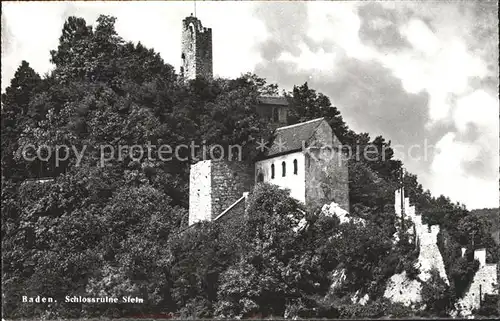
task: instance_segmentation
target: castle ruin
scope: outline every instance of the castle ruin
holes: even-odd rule
[[[237,217],[245,214],[248,196],[255,185],[261,182],[273,184],[290,190],[290,195],[307,205],[324,206],[324,212],[349,213],[349,198],[347,161],[340,150],[341,143],[327,122],[322,118],[301,123],[288,125],[288,103],[285,97],[260,96],[255,108],[260,117],[268,119],[276,130],[274,137],[269,143],[270,146],[262,156],[251,164],[232,160],[204,160],[192,165],[190,169],[189,212],[189,226],[201,221],[215,221],[229,217]],[[395,192],[395,214],[405,220],[412,223],[408,232],[414,236],[415,247],[419,248],[418,266],[420,273],[416,279],[409,279],[404,271],[391,277],[387,285],[384,296],[394,302],[399,302],[409,306],[421,302],[421,294],[422,282],[429,280],[431,270],[435,269],[444,281],[449,284],[442,256],[437,244],[437,236],[441,227],[423,224],[422,217],[410,203],[409,197],[404,197],[404,192],[401,188]],[[212,30],[202,26],[201,21],[191,15],[183,20],[182,39],[182,57],[181,75],[185,81],[200,78],[209,79],[213,78],[212,55]],[[464,296],[459,301],[456,308],[457,312],[463,316],[470,315],[471,311],[480,307],[481,302],[487,294],[498,295],[497,264],[486,263],[486,250],[477,248],[474,252],[474,258],[480,262],[479,269]],[[396,241],[400,232],[395,232]]]
[[[327,122],[322,118],[296,124],[288,125],[288,113],[289,105],[286,97],[262,96],[257,99],[255,111],[261,117],[269,120],[275,132],[275,136],[262,156],[253,163],[231,160],[204,160],[192,165],[190,169],[189,225],[202,221],[214,221],[224,216],[241,214],[246,198],[256,183],[263,182],[270,183],[290,190],[291,196],[308,205],[319,206],[336,201],[344,210],[349,210],[347,161],[340,150],[340,142]],[[212,34],[210,28],[204,28],[199,20],[191,15],[183,20],[182,39],[182,60],[181,73],[185,81],[199,78],[212,79]]]
[[[181,77],[186,81],[198,78],[212,79],[213,75],[212,48],[212,32],[211,28],[203,27],[201,21],[192,15],[184,19],[182,23],[181,46],[182,51],[181,56],[182,62],[180,70]]]
[[[440,230],[438,225],[431,226],[427,224],[422,224],[422,216],[416,212],[415,206],[411,205],[408,197],[404,197],[404,190],[400,189],[395,192],[395,203],[394,207],[397,215],[407,221],[413,223],[414,229],[411,228],[407,231],[414,236],[415,245],[419,248],[418,266],[420,271],[418,279],[410,280],[404,271],[391,277],[385,291],[384,296],[394,302],[398,302],[408,306],[421,302],[421,296],[422,282],[428,281],[430,277],[430,270],[435,269],[439,272],[439,276],[449,285],[449,282],[444,265],[442,256],[437,244],[437,236]],[[479,261],[479,268],[474,277],[465,294],[457,303],[455,307],[456,314],[463,316],[471,316],[473,309],[479,309],[487,294],[488,295],[498,295],[497,263],[486,263],[486,249],[474,249],[474,259]],[[462,257],[465,253],[466,249],[462,247]]]

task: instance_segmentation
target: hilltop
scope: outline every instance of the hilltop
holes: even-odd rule
[[[169,145],[174,151],[179,145],[242,146],[243,158],[252,161],[256,156],[257,141],[274,135],[270,124],[256,113],[257,97],[278,95],[279,87],[252,73],[233,79],[196,79],[185,82],[154,50],[124,40],[116,33],[114,17],[100,16],[96,26],[88,26],[83,18],[71,17],[66,21],[57,48],[50,53],[55,70],[41,77],[23,60],[2,99],[2,230],[4,317],[67,318],[103,316],[124,317],[135,315],[172,312],[186,318],[218,317],[287,316],[343,318],[422,315],[435,317],[449,314],[474,277],[474,258],[460,260],[460,248],[482,245],[494,251],[489,231],[483,219],[443,196],[434,197],[419,184],[417,176],[403,171],[403,163],[395,158],[390,141],[351,130],[328,97],[301,83],[283,95],[290,101],[292,123],[324,117],[339,139],[353,150],[373,147],[369,158],[361,153],[349,160],[349,215],[359,219],[342,225],[336,216],[325,215],[321,208],[307,208],[283,190],[268,184],[259,185],[250,196],[247,216],[230,224],[205,223],[186,231],[189,169],[195,157],[185,147],[168,160],[160,159],[158,154],[147,155],[148,145]],[[396,273],[418,276],[415,265],[419,252],[408,231],[402,229],[396,242],[394,236],[401,223],[394,207],[394,192],[403,186],[425,225],[439,226],[442,233],[436,236],[450,284],[434,279],[422,286],[424,308],[416,310],[382,298],[388,279]],[[63,303],[66,295],[101,297],[138,296],[145,304],[89,305]],[[54,304],[26,305],[20,300],[23,293],[56,298]],[[339,273],[344,275],[342,285],[332,286]]]

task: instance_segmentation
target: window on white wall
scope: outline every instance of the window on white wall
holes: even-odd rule
[[[282,176],[285,177],[286,173],[286,164],[283,160],[282,165]]]
[[[274,179],[275,175],[275,167],[273,163],[271,166],[271,178]]]
[[[294,174],[297,175],[298,173],[298,163],[296,159],[293,161],[294,170]]]

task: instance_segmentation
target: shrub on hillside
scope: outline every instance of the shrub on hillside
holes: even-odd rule
[[[426,305],[425,311],[433,316],[444,317],[448,316],[452,308],[453,308],[454,296],[450,288],[440,276],[438,271],[436,269],[432,269],[430,279],[426,282],[424,282],[421,290],[422,302]]]

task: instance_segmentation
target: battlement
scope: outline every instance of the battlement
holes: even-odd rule
[[[481,248],[474,251],[474,259],[479,260],[479,268],[475,274],[471,284],[469,286],[468,290],[463,297],[459,301],[457,304],[457,308],[462,316],[467,316],[471,314],[473,309],[479,308],[486,295],[498,295],[498,287],[497,264],[490,264],[486,263],[486,248]],[[462,254],[462,258],[465,254],[466,248],[461,248]]]
[[[190,28],[188,27],[191,25],[193,25],[196,29],[196,31],[203,33],[209,31],[207,32],[211,32],[211,28],[203,27],[202,23],[200,22],[202,21],[192,15],[188,17],[187,16],[184,20],[183,18],[183,25],[184,29]]]
[[[438,270],[441,277],[447,284],[449,283],[444,266],[444,263],[441,254],[437,245],[437,236],[440,230],[438,225],[429,226],[428,224],[422,224],[422,216],[417,213],[415,206],[411,205],[409,197],[404,197],[404,190],[395,190],[395,212],[398,216],[402,216],[406,220],[414,223],[416,243],[420,250],[418,261],[421,272],[419,276],[424,281],[430,277],[430,271],[434,268]],[[402,214],[403,209],[404,211],[403,215]]]
[[[485,248],[481,248],[474,251],[474,259],[479,261],[480,265],[480,267],[482,266],[486,266],[486,250]]]

